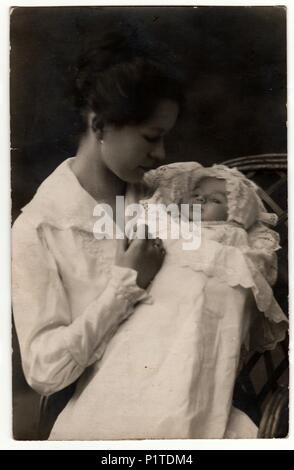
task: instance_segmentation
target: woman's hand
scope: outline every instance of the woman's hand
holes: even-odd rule
[[[162,240],[158,238],[154,239],[148,239],[148,228],[145,224],[145,239],[135,239],[130,242],[127,237],[121,240],[117,240],[117,247],[115,263],[118,266],[134,269],[138,272],[137,281],[138,286],[145,289],[153,279],[161,267],[165,256],[165,249],[164,251]]]

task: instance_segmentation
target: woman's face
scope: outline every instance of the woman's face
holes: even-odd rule
[[[177,103],[170,100],[162,100],[158,104],[152,116],[144,122],[138,125],[127,125],[122,127],[106,126],[103,130],[103,140],[101,144],[101,157],[105,165],[118,177],[122,180],[128,183],[135,183],[142,180],[144,173],[149,170],[160,165],[165,158],[164,137],[173,127],[177,119],[179,109]]]

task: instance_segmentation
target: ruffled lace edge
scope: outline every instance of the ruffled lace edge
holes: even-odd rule
[[[187,266],[196,271],[203,271],[209,277],[215,276],[232,287],[240,286],[246,288],[252,288],[259,311],[266,311],[271,302],[272,294],[272,289],[264,278],[257,270],[253,270],[253,265],[247,261],[246,257],[239,248],[230,246],[225,246],[215,241],[209,240],[204,243],[202,241],[202,249],[199,250],[196,259],[188,255],[183,257],[180,263],[183,267]]]
[[[288,319],[275,299],[271,287],[263,275],[254,268],[253,264],[249,263],[244,254],[237,248],[223,246],[218,255],[213,261],[208,262],[204,260],[197,263],[191,263],[191,260],[182,262],[183,267],[188,266],[196,271],[201,271],[209,277],[216,277],[227,284],[231,287],[235,287],[239,286],[251,290],[255,299],[256,307],[256,312],[254,320],[254,325],[245,341],[246,348],[252,350],[252,349],[261,351],[274,349],[278,343],[284,339],[288,329]],[[252,337],[252,330],[256,333]]]
[[[278,344],[284,340],[287,334],[289,327],[289,323],[288,319],[285,315],[276,301],[273,296],[271,304],[267,310],[261,316],[259,311],[256,311],[249,331],[244,341],[244,345],[247,351],[251,351],[254,350],[262,353],[267,350],[274,350]]]

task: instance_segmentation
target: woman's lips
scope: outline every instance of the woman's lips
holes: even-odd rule
[[[140,166],[138,167],[146,172],[147,171],[149,171],[154,169],[157,167],[154,165],[150,166],[151,167],[147,166]]]

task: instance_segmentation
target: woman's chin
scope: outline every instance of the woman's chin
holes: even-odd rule
[[[146,172],[146,170],[140,167],[137,168],[129,172],[125,176],[124,180],[125,182],[130,184],[134,184],[142,182],[144,175]]]

